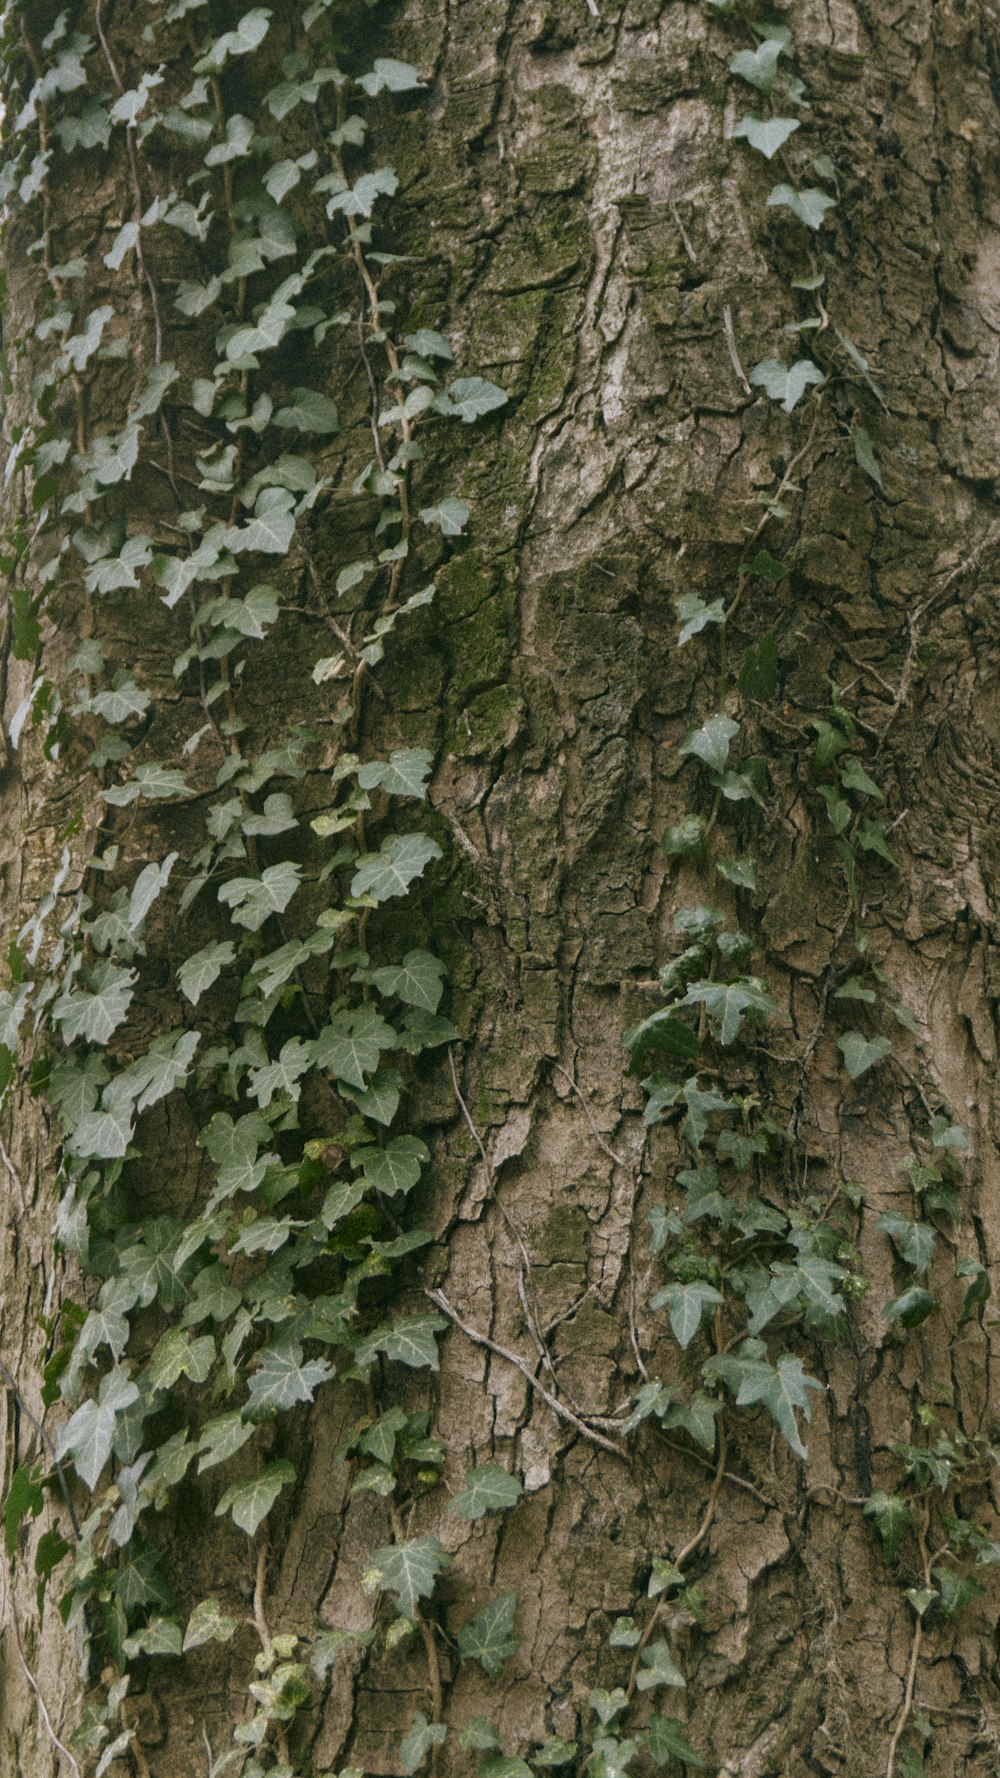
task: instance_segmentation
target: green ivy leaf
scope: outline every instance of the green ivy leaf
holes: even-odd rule
[[[643,1649],[641,1658],[642,1668],[636,1679],[636,1690],[644,1691],[662,1686],[685,1688],[686,1681],[674,1662],[668,1643],[661,1638]]]
[[[430,1723],[422,1711],[415,1711],[411,1728],[403,1738],[400,1747],[403,1772],[408,1775],[416,1774],[432,1748],[443,1745],[447,1735],[447,1726],[440,1722]]]
[[[388,761],[367,761],[359,767],[357,775],[360,788],[366,791],[379,787],[389,795],[423,801],[427,793],[427,782],[433,763],[433,755],[427,749],[397,749],[392,752]]]
[[[772,189],[766,201],[768,207],[787,207],[808,229],[817,230],[821,227],[827,212],[836,206],[836,200],[818,188],[809,188],[799,191],[786,184],[779,184]]]
[[[124,1653],[131,1661],[140,1655],[153,1656],[179,1656],[182,1652],[182,1633],[178,1625],[163,1618],[155,1618],[146,1626],[126,1637],[122,1645]]]
[[[302,387],[293,389],[290,403],[276,412],[273,417],[273,423],[279,427],[309,435],[329,435],[335,433],[340,425],[337,404],[329,397],[317,391]]]
[[[351,894],[356,898],[367,894],[377,903],[406,893],[410,883],[422,875],[428,863],[442,856],[441,848],[426,835],[419,833],[394,836],[385,841],[377,854],[363,855],[358,861],[358,866],[351,883]]]
[[[778,1007],[758,978],[747,976],[728,984],[704,980],[690,983],[678,1006],[702,1004],[716,1027],[722,1044],[728,1046],[739,1036],[748,1015],[763,1017],[778,1012]]]
[[[407,63],[390,58],[376,58],[372,72],[359,77],[357,84],[371,97],[375,97],[385,90],[396,93],[425,88],[425,84],[417,70]]]
[[[467,1472],[464,1488],[450,1500],[449,1510],[470,1521],[478,1521],[489,1511],[506,1510],[515,1505],[524,1491],[520,1480],[495,1463],[488,1463]]]
[[[233,1485],[225,1491],[216,1508],[216,1517],[229,1512],[237,1525],[252,1537],[273,1506],[283,1486],[295,1480],[296,1471],[288,1460],[280,1460],[267,1465],[255,1476]]]
[[[924,1273],[928,1270],[934,1254],[936,1239],[933,1227],[927,1223],[914,1221],[909,1217],[897,1212],[885,1212],[878,1219],[878,1227],[891,1238],[902,1259],[918,1273]]]
[[[304,1361],[302,1346],[293,1340],[265,1347],[259,1355],[257,1367],[248,1379],[248,1409],[273,1408],[278,1411],[285,1411],[297,1403],[312,1401],[317,1388],[334,1376],[333,1366],[324,1360]]]
[[[376,1071],[383,1050],[397,1047],[397,1033],[371,1006],[360,1006],[357,1010],[337,1012],[315,1040],[314,1059],[317,1066],[327,1070],[350,1085],[364,1089],[368,1076]]]
[[[407,953],[401,965],[385,967],[372,972],[372,981],[380,994],[394,995],[406,1004],[422,1008],[432,1013],[436,1012],[443,992],[445,965],[427,951],[416,949]]]
[[[780,56],[785,53],[788,46],[780,38],[768,37],[753,51],[738,51],[729,62],[729,71],[741,77],[766,96],[770,95]]]
[[[57,1440],[57,1452],[60,1458],[71,1456],[77,1473],[89,1489],[94,1490],[111,1453],[117,1417],[139,1400],[139,1390],[122,1365],[117,1365],[102,1379],[96,1399],[85,1400],[60,1430]]]
[[[733,138],[745,138],[750,146],[770,160],[800,126],[800,120],[778,117],[763,120],[755,115],[745,115],[733,129]]]
[[[912,1524],[912,1514],[909,1506],[903,1498],[877,1490],[868,1499],[863,1508],[864,1514],[873,1518],[880,1536],[886,1560],[893,1563],[896,1559],[903,1532]]]
[[[183,1652],[210,1642],[226,1642],[230,1640],[239,1626],[237,1619],[222,1613],[217,1600],[209,1599],[198,1604],[191,1613],[183,1641]]]
[[[671,1328],[675,1338],[685,1351],[699,1330],[708,1310],[724,1302],[722,1294],[714,1287],[699,1281],[686,1284],[673,1283],[660,1290],[652,1299],[651,1309],[668,1308]]]
[[[259,877],[235,878],[222,885],[218,892],[218,899],[231,908],[234,922],[252,932],[256,932],[272,914],[283,913],[298,889],[301,879],[301,868],[290,860],[266,868]]]
[[[182,992],[192,1005],[196,1005],[202,996],[217,980],[225,967],[233,962],[235,957],[235,947],[231,941],[217,941],[208,945],[185,961],[178,970],[178,982]]]
[[[684,1732],[685,1726],[678,1719],[657,1713],[651,1717],[648,1728],[640,1734],[657,1766],[662,1767],[673,1759],[686,1766],[698,1769],[708,1769],[708,1762],[696,1753],[688,1741]]]
[[[791,413],[810,385],[822,386],[826,381],[825,376],[810,359],[799,360],[788,369],[780,360],[768,359],[757,364],[749,374],[749,380],[752,385],[762,387],[770,400],[780,401],[784,412]]]
[[[700,728],[690,732],[679,749],[682,755],[697,757],[713,771],[720,772],[724,770],[728,759],[730,744],[740,730],[740,724],[732,719],[721,714],[711,716]]]
[[[272,15],[270,9],[255,7],[244,15],[236,28],[222,34],[211,43],[205,53],[193,64],[195,73],[213,75],[220,73],[229,60],[251,53],[260,46],[268,32]]]
[[[426,1536],[377,1549],[372,1553],[371,1561],[378,1574],[378,1586],[394,1594],[399,1611],[408,1618],[412,1618],[420,1600],[432,1594],[438,1574],[452,1560],[436,1537]]]
[[[461,1658],[477,1660],[490,1678],[500,1677],[504,1661],[517,1652],[520,1640],[513,1629],[519,1593],[512,1591],[486,1604],[459,1630],[458,1647]]]
[[[437,397],[434,404],[437,411],[450,415],[456,415],[467,423],[472,423],[487,413],[506,405],[509,399],[507,393],[497,385],[480,377],[455,379],[449,386],[446,393]]]
[[[52,1017],[59,1026],[64,1043],[69,1044],[80,1038],[104,1046],[123,1022],[134,994],[136,977],[134,971],[117,967],[109,961],[100,964],[89,972],[89,986],[84,989],[73,989],[56,1000],[52,1010]]]
[[[363,1168],[366,1186],[381,1191],[387,1195],[410,1191],[419,1181],[422,1168],[430,1159],[429,1151],[421,1140],[412,1136],[401,1135],[392,1139],[383,1147],[369,1146],[355,1151],[351,1161]]]
[[[926,1288],[912,1285],[899,1296],[888,1303],[883,1310],[883,1317],[888,1320],[898,1320],[904,1328],[910,1329],[919,1325],[937,1308],[936,1300]]]
[[[891,1054],[893,1045],[887,1037],[868,1039],[859,1031],[850,1031],[838,1040],[838,1047],[842,1053],[846,1070],[852,1080],[859,1078],[871,1068]]]

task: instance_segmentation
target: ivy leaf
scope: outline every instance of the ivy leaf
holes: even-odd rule
[[[786,184],[779,184],[772,189],[766,201],[768,207],[787,207],[804,225],[813,230],[817,230],[821,227],[827,212],[836,206],[836,200],[818,188],[809,188],[798,191]]]
[[[253,1424],[246,1421],[238,1410],[211,1419],[203,1426],[197,1449],[201,1456],[198,1467],[199,1474],[225,1461],[242,1449],[254,1434],[255,1428]]]
[[[412,1136],[403,1135],[394,1138],[383,1147],[371,1146],[355,1151],[352,1162],[362,1165],[366,1186],[390,1195],[409,1191],[418,1183],[422,1168],[430,1159],[429,1151],[421,1140]]]
[[[713,771],[720,772],[724,770],[727,762],[731,742],[741,728],[739,723],[721,714],[711,716],[700,728],[690,732],[679,749],[682,755],[697,757]]]
[[[637,1690],[644,1691],[662,1686],[685,1688],[686,1681],[674,1662],[668,1643],[661,1639],[643,1649],[641,1659],[644,1668],[638,1675],[636,1681]]]
[[[268,1464],[256,1476],[235,1484],[225,1491],[216,1508],[216,1517],[230,1512],[235,1523],[252,1537],[275,1502],[283,1486],[295,1480],[296,1473],[291,1463],[285,1459]]]
[[[187,960],[178,971],[178,982],[182,992],[192,1005],[196,1005],[203,994],[211,987],[221,974],[225,966],[233,962],[236,949],[231,941],[217,941],[205,947]]]
[[[409,1776],[416,1773],[433,1747],[442,1746],[447,1736],[447,1725],[441,1722],[430,1723],[422,1711],[415,1711],[411,1728],[401,1741],[400,1750],[403,1772]]]
[[[780,360],[770,359],[758,363],[750,373],[749,380],[752,385],[764,388],[765,392],[770,399],[780,401],[784,412],[791,413],[809,385],[823,385],[827,379],[810,359],[799,360],[788,369]]]
[[[194,73],[212,75],[220,73],[230,59],[251,53],[260,46],[268,32],[272,15],[270,9],[255,7],[244,15],[237,27],[220,35],[194,65]]]
[[[506,405],[509,398],[503,389],[489,381],[479,377],[455,379],[448,387],[446,394],[437,398],[434,405],[438,411],[457,416],[467,423],[472,423],[487,413]]]
[[[44,1495],[38,1479],[42,1473],[41,1469],[33,1468],[21,1463],[15,1470],[4,1503],[3,1511],[7,1554],[9,1559],[13,1559],[16,1549],[18,1532],[23,1521],[30,1515],[32,1519],[37,1519],[44,1508]]]
[[[278,488],[265,488],[258,497],[255,514],[246,527],[229,527],[226,532],[226,545],[235,555],[250,552],[283,556],[288,553],[295,530],[294,497],[289,490]]]
[[[609,1692],[603,1688],[593,1688],[588,1697],[588,1704],[595,1713],[604,1728],[627,1707],[628,1698],[623,1688],[618,1687]]]
[[[120,968],[108,961],[99,965],[89,973],[89,988],[70,991],[59,998],[53,1006],[52,1017],[59,1025],[64,1043],[68,1045],[79,1038],[104,1046],[124,1020],[133,997],[136,978],[134,971]]]
[[[182,1652],[182,1634],[178,1625],[163,1618],[155,1618],[146,1626],[126,1637],[122,1644],[123,1653],[131,1660],[142,1654],[149,1656],[179,1656]]]
[[[779,58],[786,50],[787,46],[780,38],[768,37],[753,51],[738,51],[732,58],[729,65],[730,72],[737,74],[766,96],[771,92]]]
[[[416,69],[407,63],[390,58],[376,58],[372,72],[359,77],[357,84],[371,97],[375,97],[383,91],[401,92],[424,88],[426,83],[422,80]]]
[[[94,1489],[110,1456],[114,1439],[116,1418],[139,1399],[139,1389],[121,1365],[117,1365],[102,1379],[96,1399],[84,1400],[58,1434],[57,1449],[60,1459],[70,1455],[77,1473],[89,1489]]]
[[[407,953],[401,965],[381,968],[372,972],[372,982],[381,994],[394,995],[406,1004],[422,1008],[432,1013],[436,1012],[443,992],[445,965],[427,951],[416,949]]]
[[[678,1719],[657,1713],[651,1717],[648,1728],[640,1734],[657,1766],[662,1767],[674,1759],[687,1766],[699,1769],[708,1769],[708,1762],[696,1753],[686,1738],[683,1725]]]
[[[936,1300],[926,1288],[912,1285],[899,1296],[888,1303],[883,1310],[883,1317],[888,1320],[898,1320],[904,1328],[910,1329],[921,1324],[937,1307]]]
[[[358,861],[358,867],[351,883],[351,894],[355,897],[369,895],[378,903],[393,897],[405,894],[411,882],[422,875],[428,863],[442,856],[441,848],[423,833],[394,836],[383,843],[379,853],[363,855]]]
[[[838,1040],[838,1047],[842,1052],[846,1069],[852,1080],[860,1077],[872,1067],[890,1055],[892,1051],[891,1041],[884,1037],[866,1039],[861,1032],[855,1030],[847,1033]]]
[[[985,1596],[987,1589],[970,1575],[959,1575],[944,1566],[937,1566],[932,1570],[938,1585],[942,1615],[949,1620],[979,1597]]]
[[[222,1613],[217,1600],[209,1599],[198,1604],[192,1612],[183,1638],[183,1652],[211,1641],[216,1642],[228,1642],[239,1627],[237,1619]]]
[[[823,1388],[819,1382],[804,1372],[799,1358],[786,1354],[780,1357],[775,1367],[758,1355],[765,1351],[762,1342],[751,1340],[745,1342],[739,1353],[710,1358],[703,1367],[703,1375],[709,1383],[721,1378],[733,1392],[738,1406],[760,1402],[769,1412],[792,1450],[803,1459],[808,1456],[796,1424],[795,1411],[801,1408],[807,1420],[811,1418],[808,1390]]]
[[[135,933],[145,919],[150,909],[168,883],[171,871],[178,857],[177,852],[172,852],[160,863],[151,863],[145,867],[136,880],[130,896],[127,921],[129,933]]]
[[[927,1223],[913,1221],[910,1217],[896,1212],[885,1212],[878,1219],[878,1227],[891,1238],[902,1259],[918,1273],[926,1273],[934,1254],[936,1239],[934,1229]]]
[[[189,1331],[176,1325],[168,1329],[157,1343],[150,1358],[146,1373],[151,1394],[173,1389],[183,1375],[200,1384],[206,1380],[216,1356],[215,1341],[211,1335],[205,1335],[192,1341]]]
[[[427,791],[427,780],[433,764],[433,755],[427,749],[397,749],[392,752],[388,761],[369,761],[359,767],[357,775],[360,788],[367,791],[380,786],[389,795],[424,801]]]
[[[458,1635],[458,1647],[461,1658],[478,1660],[487,1675],[493,1678],[499,1677],[504,1661],[516,1653],[520,1640],[513,1629],[519,1593],[512,1591],[485,1605],[463,1626]]]
[[[439,1572],[452,1560],[436,1537],[427,1536],[376,1549],[370,1557],[374,1568],[378,1572],[378,1585],[392,1593],[402,1614],[411,1619],[421,1599],[431,1595]]]
[[[778,674],[778,663],[777,646],[774,636],[769,633],[745,653],[739,677],[739,688],[746,694],[761,701],[769,700],[777,690]]]
[[[359,1369],[366,1370],[379,1350],[391,1361],[402,1363],[413,1369],[427,1368],[436,1372],[439,1367],[437,1336],[447,1327],[447,1322],[440,1316],[430,1314],[400,1319],[390,1325],[375,1330],[356,1350],[355,1357]]]
[[[436,506],[420,509],[419,516],[421,521],[428,525],[437,526],[441,531],[443,536],[458,536],[462,534],[470,516],[470,508],[461,500],[454,497],[447,497]]]
[[[884,485],[870,436],[866,429],[856,423],[851,429],[851,438],[856,462],[863,471],[880,489]]]
[[[361,1006],[355,1010],[337,1012],[315,1041],[314,1058],[317,1066],[327,1070],[350,1085],[364,1089],[367,1077],[377,1069],[382,1050],[396,1047],[397,1032],[371,1006]]]
[[[733,129],[733,138],[745,138],[750,146],[770,160],[800,126],[799,120],[777,117],[764,120],[754,115],[745,115]]]
[[[888,1562],[895,1562],[904,1530],[912,1523],[912,1514],[909,1506],[903,1498],[877,1490],[868,1499],[863,1509],[864,1515],[874,1518],[881,1540],[885,1557]]]
[[[259,1355],[258,1367],[248,1379],[248,1409],[272,1408],[283,1412],[299,1402],[312,1402],[316,1389],[334,1375],[333,1366],[324,1360],[304,1361],[302,1346],[296,1342],[265,1347]]]
[[[495,1730],[486,1717],[478,1716],[472,1718],[460,1736],[460,1744],[464,1750],[481,1751],[493,1751],[501,1746]]]
[[[695,635],[700,633],[710,624],[722,624],[725,620],[725,601],[721,598],[708,605],[697,595],[690,594],[676,598],[674,602],[682,627],[678,636],[678,644],[682,646]]]
[[[319,392],[306,388],[294,388],[290,404],[278,410],[273,417],[274,424],[285,429],[313,435],[329,435],[338,431],[339,419],[337,406],[331,398]]]
[[[301,876],[300,866],[287,860],[266,868],[258,878],[236,878],[222,885],[218,892],[218,899],[231,908],[234,922],[255,933],[272,914],[284,912],[299,887]]]
[[[470,1521],[478,1521],[489,1511],[505,1510],[515,1505],[523,1492],[521,1481],[495,1463],[488,1463],[467,1472],[464,1488],[449,1501],[449,1510]]]
[[[762,1016],[778,1012],[778,1007],[759,979],[754,977],[741,977],[729,984],[704,980],[691,983],[678,1005],[703,1004],[709,1016],[717,1026],[720,1041],[727,1046],[736,1040],[749,1013]]]
[[[715,1288],[705,1283],[693,1282],[688,1284],[676,1283],[665,1286],[652,1298],[651,1309],[668,1308],[671,1328],[675,1338],[685,1351],[699,1330],[708,1310],[724,1301],[722,1294]]]

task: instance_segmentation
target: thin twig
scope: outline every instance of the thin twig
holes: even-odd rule
[[[60,1739],[53,1725],[41,1691],[37,1682],[29,1667],[23,1650],[16,1613],[11,1613],[11,1626],[13,1630],[16,1649],[22,1670],[37,1700],[39,1711],[50,1740],[59,1753],[68,1763],[78,1778],[82,1778],[81,1768],[73,1755]]]
[[[879,739],[879,753],[883,748],[889,732],[906,702],[912,687],[921,632],[921,622],[933,605],[940,600],[953,584],[976,566],[985,552],[1000,536],[1000,525],[993,524],[966,558],[948,573],[943,582],[908,615],[909,643],[894,702]]]
[[[724,1423],[720,1418],[718,1425],[718,1457],[712,1484],[702,1519],[696,1531],[674,1559],[674,1567],[679,1570],[706,1538],[713,1523],[719,1494],[725,1475],[725,1464],[727,1452],[727,1437]],[[668,1602],[665,1594],[658,1602],[648,1621],[635,1649],[626,1690],[627,1699],[631,1701],[635,1692],[642,1653],[647,1646],[655,1629],[661,1621]]]
[[[886,1778],[894,1778],[896,1754],[900,1740],[912,1713],[916,1679],[923,1634],[923,1622],[921,1614],[917,1614],[912,1643],[903,1701],[889,1745],[886,1768]],[[925,1588],[931,1588],[931,1559],[927,1553],[926,1538],[929,1516],[929,1510],[925,1502],[923,1510],[923,1522],[915,1528],[921,1560]]]
[[[730,305],[726,304],[723,310],[724,331],[730,359],[737,378],[748,397],[752,397],[753,392],[742,366],[738,353]]]
[[[623,1167],[627,1164],[624,1158],[617,1154],[604,1139],[597,1125],[590,1108],[580,1088],[570,1072],[553,1060],[552,1065],[555,1071],[565,1079],[573,1092],[579,1100],[596,1141],[601,1150],[617,1165]]]
[[[691,263],[697,265],[697,259],[695,251],[685,229],[676,204],[672,199],[670,205],[671,213],[686,253]]]
[[[35,1428],[42,1439],[52,1461],[77,1540],[81,1538],[81,1531],[61,1462],[57,1454],[56,1448],[45,1426],[29,1407],[20,1391],[12,1373],[4,1362],[0,1359],[0,1377],[13,1394],[20,1410]]]
[[[22,1181],[19,1172],[12,1161],[4,1144],[0,1137],[0,1158],[18,1194],[22,1210],[27,1217],[28,1213],[27,1205]]]
[[[624,1460],[625,1454],[620,1445],[596,1431],[548,1390],[544,1386],[521,1357],[472,1327],[459,1315],[443,1292],[439,1290],[425,1289],[424,1295],[444,1312],[472,1343],[491,1351],[517,1368],[526,1379],[532,1388],[546,1403],[555,1414],[571,1425],[588,1440]]]

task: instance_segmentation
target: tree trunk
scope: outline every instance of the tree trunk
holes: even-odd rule
[[[0,1764],[26,1778],[84,1769],[123,1736],[111,1775],[414,1773],[528,1778],[523,1759],[608,1778],[681,1759],[730,1778],[986,1778],[998,1768],[996,1401],[990,1285],[1000,1260],[994,703],[999,215],[992,195],[1000,74],[996,9],[952,0],[790,6],[755,30],[752,8],[658,0],[414,0],[406,7],[278,7],[257,46],[236,5],[40,5],[8,11],[6,236],[8,618],[3,860],[10,958],[4,1268],[7,1516]],[[122,1144],[79,1119],[116,1113],[112,1081],[189,1026],[202,1038],[149,1109],[136,1086]],[[358,1024],[379,1012],[414,1039],[381,1057],[407,1089],[391,1123],[373,1111]],[[85,1403],[136,1383],[147,1422],[130,1433],[126,1398],[107,1466],[84,1453]],[[275,1160],[226,1195],[224,1119],[257,1113]],[[328,479],[311,505],[301,469],[280,472],[302,510],[277,547],[249,528],[292,511],[258,477],[284,451]],[[248,1442],[216,1466],[192,1462],[206,1421],[247,1411]],[[395,834],[432,836],[408,895],[379,887]],[[277,1493],[251,1537],[217,1505],[261,1471]],[[146,924],[119,932],[140,870],[179,855]],[[101,1034],[102,961],[136,973],[128,1013]],[[295,327],[262,304],[324,246]],[[137,461],[127,432],[150,369],[179,369],[147,415]],[[216,522],[223,555],[181,596],[179,567]],[[253,961],[320,934],[268,997]],[[278,209],[299,239],[269,257],[240,245]],[[230,947],[193,1011],[183,965],[211,945]],[[67,1541],[38,1620],[36,1552],[54,1526]],[[296,894],[255,914],[253,882],[294,866]],[[269,101],[334,60],[355,85]],[[418,748],[432,754],[428,812],[398,784]],[[239,206],[279,162],[290,182],[273,209]],[[424,962],[397,967],[414,950],[443,960],[448,1036]],[[156,198],[199,204],[213,213],[142,222]],[[297,756],[253,770],[300,723],[312,732]],[[57,917],[31,931],[66,846]],[[372,134],[329,142],[358,102]],[[199,1320],[189,1305],[214,1289],[238,1300]],[[99,351],[73,346],[107,303]],[[371,799],[345,805],[353,755]],[[116,1311],[111,1284],[153,1280]],[[449,388],[429,414],[404,394]],[[164,79],[130,105],[144,69]]]

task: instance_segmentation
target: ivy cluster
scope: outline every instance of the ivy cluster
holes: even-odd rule
[[[740,750],[748,719],[779,694],[778,644],[770,631],[751,644],[731,673],[726,640],[755,588],[781,585],[790,567],[760,542],[762,531],[792,516],[786,500],[822,420],[847,433],[858,466],[878,490],[883,483],[870,433],[856,416],[846,422],[829,408],[834,386],[884,402],[855,343],[831,319],[821,294],[827,276],[821,255],[803,249],[837,208],[838,175],[830,155],[805,146],[808,94],[794,70],[792,36],[785,23],[762,19],[748,26],[752,44],[733,53],[729,71],[768,103],[769,115],[744,114],[730,133],[770,162],[781,155],[788,177],[769,191],[765,205],[789,218],[780,246],[798,265],[790,288],[809,297],[815,310],[785,328],[797,341],[811,337],[816,357],[762,360],[745,380],[791,415],[809,391],[813,426],[752,532],[731,599],[677,598],[679,648],[718,637],[719,689],[716,708],[685,735],[679,751],[698,768],[692,808],[662,838],[665,856],[701,876],[708,899],[678,909],[676,954],[659,973],[664,1004],[625,1033],[633,1071],[644,1076],[647,1125],[673,1122],[690,1154],[665,1202],[650,1213],[650,1247],[666,1274],[649,1307],[665,1312],[675,1346],[701,1360],[687,1386],[650,1376],[632,1401],[628,1429],[650,1420],[709,1454],[722,1480],[731,1407],[764,1409],[792,1453],[805,1460],[804,1427],[823,1382],[805,1368],[804,1355],[842,1339],[870,1288],[857,1250],[867,1201],[861,1187],[841,1179],[822,1197],[808,1187],[808,1158],[797,1168],[793,1133],[760,1086],[775,1063],[768,1031],[783,1017],[769,985],[751,972],[754,942],[745,929],[758,885],[758,863],[747,845],[747,809],[766,822],[773,808],[768,757]],[[870,752],[840,688],[831,683],[829,704],[801,732],[816,823],[814,850],[839,868],[843,903],[815,1030],[785,1063],[800,1085],[831,1015],[856,1020],[835,1039],[850,1083],[893,1060],[908,1083],[916,1078],[894,1047],[893,1027],[919,1037],[919,1027],[873,959],[863,895],[865,871],[897,869],[878,771],[880,736]],[[899,1474],[858,1504],[876,1530],[914,1617],[909,1676],[884,1769],[919,1778],[932,1728],[915,1703],[915,1680],[927,1620],[949,1620],[984,1592],[974,1570],[1000,1561],[1000,1547],[964,1505],[997,1459],[986,1438],[963,1433],[953,1400],[932,1398],[919,1406],[911,1442],[894,1446]],[[931,1101],[918,1086],[927,1120],[916,1152],[900,1164],[907,1208],[878,1214],[877,1228],[891,1244],[900,1286],[880,1314],[904,1335],[946,1305],[959,1324],[982,1312],[991,1290],[979,1257],[956,1258],[967,1137],[947,1108]],[[685,1584],[679,1563],[671,1578],[676,1594]],[[915,1728],[922,1744],[902,1739]]]

